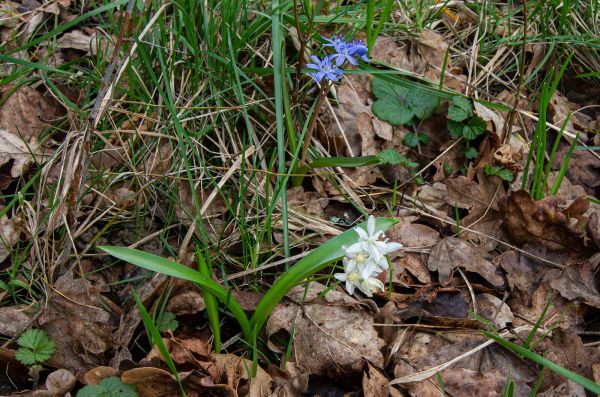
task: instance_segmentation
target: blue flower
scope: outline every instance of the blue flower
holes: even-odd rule
[[[351,52],[353,56],[360,57],[363,61],[368,62],[370,61],[367,57],[368,49],[366,45],[363,41],[359,40],[353,40],[349,45],[351,48]]]
[[[343,43],[343,45],[339,45],[336,47],[334,47],[337,52],[330,57],[335,60],[338,67],[341,66],[346,61],[353,65],[357,65],[358,63],[353,56],[353,47],[347,43]]]
[[[317,57],[313,55],[311,58],[314,63],[308,63],[306,66],[317,71],[308,74],[313,78],[315,82],[320,83],[324,78],[331,81],[336,81],[340,79],[343,75],[343,71],[332,64],[332,57],[327,56],[321,60]]]
[[[336,51],[339,46],[347,45],[346,41],[343,40],[343,36],[341,35],[335,35],[330,38],[325,38],[327,37],[322,36],[322,39],[327,43],[322,45],[325,47],[333,47]]]

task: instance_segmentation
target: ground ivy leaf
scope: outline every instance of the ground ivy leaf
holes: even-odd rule
[[[467,147],[469,148],[465,148],[464,153],[465,158],[471,160],[475,159],[478,155],[478,151],[473,147]]]
[[[464,125],[462,123],[450,120],[448,123],[448,130],[453,138],[458,138],[463,136],[463,129]]]
[[[464,124],[463,132],[463,136],[465,139],[472,140],[476,139],[480,135],[486,131],[487,125],[485,121],[481,117],[477,116],[471,119],[465,126]]]
[[[435,111],[437,107],[438,102],[436,98],[423,92],[412,90],[414,91],[410,91],[410,100],[412,105],[412,109],[415,116],[420,119],[426,119],[432,116]]]
[[[470,101],[463,97],[454,97],[452,103],[448,109],[448,119],[459,122],[467,119],[473,116],[472,106]]]
[[[501,178],[503,180],[511,183],[514,178],[514,177],[513,173],[509,170],[503,167],[499,166],[493,166],[487,165],[484,169],[485,174],[489,176],[497,176]]]

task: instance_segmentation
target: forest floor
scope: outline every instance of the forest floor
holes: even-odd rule
[[[590,396],[600,394],[600,4],[594,0],[507,1],[375,0],[320,1],[178,0],[5,0],[0,3],[0,243],[0,395],[87,396]],[[356,228],[372,215],[388,240],[404,247],[387,255],[369,289],[364,283],[350,292],[339,279],[351,273],[339,260],[359,238]],[[315,75],[312,56],[334,62],[324,80]]]

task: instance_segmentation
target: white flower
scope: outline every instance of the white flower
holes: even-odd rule
[[[374,277],[370,277],[363,279],[358,288],[368,297],[372,297],[375,292],[384,290],[384,285],[378,278]]]
[[[348,247],[343,247],[346,256],[343,259],[344,269],[344,273],[338,273],[334,274],[335,278],[344,282],[348,293],[352,295],[357,288],[370,298],[375,292],[384,290],[384,284],[377,278],[382,271],[388,269],[389,267],[386,255],[401,248],[402,244],[379,240],[384,233],[380,231],[376,232],[376,225],[374,216],[370,216],[367,222],[367,231],[357,227],[354,229],[359,236],[359,241]]]
[[[350,269],[349,262],[345,257],[343,261],[344,263],[344,273],[338,273],[334,274],[335,278],[341,281],[345,281],[345,285],[348,292],[351,296],[354,292],[354,288],[356,287],[360,288],[362,278],[359,272],[353,269]]]
[[[386,267],[387,269],[387,262],[383,263],[384,255],[402,248],[402,244],[390,242],[387,239],[383,241],[379,240],[379,237],[383,235],[383,231],[376,231],[375,217],[369,216],[367,224],[367,231],[366,231],[359,227],[355,227],[354,229],[359,236],[359,241],[349,247],[345,248],[346,255],[356,254],[362,251],[368,252],[371,258],[377,263]]]

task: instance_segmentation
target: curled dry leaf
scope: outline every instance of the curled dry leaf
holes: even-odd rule
[[[565,211],[559,207],[559,199],[555,197],[549,197],[536,201],[525,190],[519,190],[510,195],[505,205],[505,214],[504,227],[513,241],[519,244],[532,243],[539,243],[551,250],[577,249],[581,252],[589,251],[583,233],[570,226],[569,219],[574,219],[582,215],[587,211],[589,204],[587,200],[575,200]]]
[[[12,251],[12,247],[18,242],[21,234],[21,229],[16,219],[15,218],[9,219],[7,213],[0,218],[0,263],[10,256]],[[0,209],[4,209],[4,207],[0,205]]]
[[[438,271],[441,282],[447,281],[450,277],[454,269],[458,267],[464,267],[467,271],[479,274],[494,286],[502,286],[504,283],[502,276],[497,273],[497,266],[483,258],[482,254],[472,245],[465,241],[453,237],[449,237],[444,239],[433,248],[428,261],[428,268],[433,271]]]
[[[288,298],[276,307],[267,323],[266,332],[269,339],[268,346],[274,351],[282,351],[286,347],[276,345],[272,337],[278,334],[294,335],[294,350],[296,363],[301,370],[313,374],[327,375],[332,378],[343,379],[363,371],[367,361],[378,367],[383,366],[383,357],[380,350],[383,344],[373,326],[373,317],[360,307],[359,302],[345,294],[337,291],[329,291],[322,300],[317,297],[324,287],[317,283],[311,283],[308,288],[307,299],[303,300],[305,288],[301,286],[293,288],[288,294]]]
[[[586,262],[566,266],[560,276],[552,280],[550,284],[557,291],[565,298],[571,301],[581,301],[589,305],[600,309],[600,294],[597,288],[595,276],[597,269],[594,269],[590,263]]]
[[[76,29],[66,33],[57,39],[57,48],[69,49],[73,49],[83,51],[95,55],[97,52],[97,39],[96,34],[92,35],[89,35],[81,31]]]
[[[237,395],[241,397],[245,396],[252,397],[266,397],[271,395],[272,389],[272,378],[267,372],[260,367],[257,367],[257,371],[255,376],[251,377],[249,371],[252,367],[252,361],[243,359],[237,355],[231,354],[215,354],[213,357],[220,379],[220,383],[227,385],[237,392]]]
[[[409,248],[428,248],[437,244],[441,240],[439,232],[428,226],[421,224],[407,222],[401,221],[386,232],[386,237],[393,241],[398,242]],[[401,254],[401,251],[397,251],[390,255],[390,259],[393,259]]]

